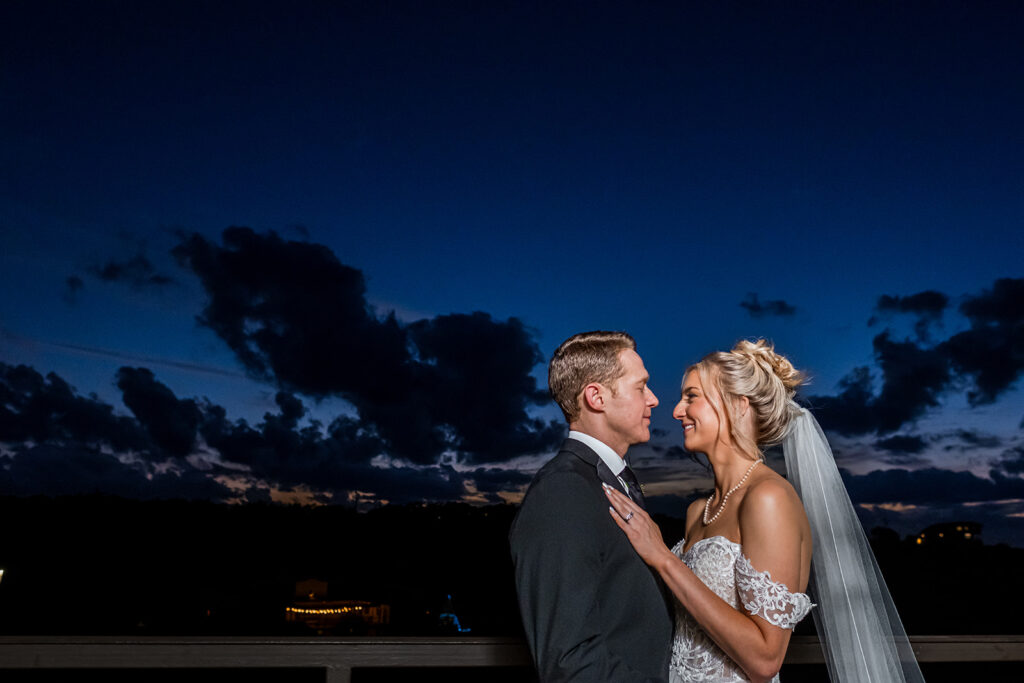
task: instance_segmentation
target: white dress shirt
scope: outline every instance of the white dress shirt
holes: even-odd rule
[[[624,491],[628,494],[630,489],[627,483],[619,476],[626,466],[624,458],[620,456],[610,447],[603,442],[587,434],[574,430],[569,430],[568,438],[579,441],[594,450],[616,477],[622,486]]]

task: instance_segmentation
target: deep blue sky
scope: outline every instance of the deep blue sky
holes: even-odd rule
[[[0,9],[0,272],[3,363],[55,374],[75,390],[4,371],[4,489],[17,493],[104,490],[138,496],[181,494],[225,498],[225,483],[257,500],[292,488],[301,498],[406,500],[516,496],[550,443],[556,411],[536,398],[549,354],[564,337],[587,328],[625,329],[635,334],[661,400],[654,447],[634,454],[665,511],[681,512],[682,498],[709,485],[704,472],[678,455],[678,432],[670,414],[684,366],[740,338],[766,336],[815,378],[806,395],[821,408],[856,499],[879,506],[864,514],[908,533],[936,520],[968,518],[986,522],[986,540],[1021,543],[1024,509],[1021,372],[1024,185],[1024,10],[1012,3],[852,3],[824,9],[812,3],[445,3],[444,10],[413,3],[14,3]],[[245,318],[224,312],[238,295],[254,307],[277,296],[280,306]],[[327,439],[326,427],[338,414],[359,420],[365,432]],[[235,251],[237,269],[204,269],[196,258]],[[410,439],[438,439],[443,447],[399,445],[403,428]],[[238,245],[222,233],[230,225],[252,228]],[[874,383],[858,385],[857,367],[866,367]],[[259,329],[273,329],[275,343],[257,341]],[[60,423],[76,409],[93,418]]]

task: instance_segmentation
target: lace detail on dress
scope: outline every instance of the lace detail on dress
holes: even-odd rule
[[[812,605],[805,594],[790,594],[784,585],[771,581],[768,572],[757,572],[743,555],[741,546],[721,536],[714,536],[697,542],[683,554],[684,541],[680,541],[673,549],[674,553],[715,593],[734,608],[740,609],[741,585],[744,607],[772,623],[776,623],[769,615],[792,624],[782,627],[790,628],[806,615]],[[710,682],[721,683],[741,683],[749,681],[744,673],[711,639],[676,600],[676,622],[670,666],[670,683]],[[796,604],[802,595],[808,606],[802,608]],[[790,603],[785,596],[793,597],[794,603]],[[778,675],[772,681],[778,683]]]
[[[740,683],[748,681],[742,670],[723,652],[676,600],[676,622],[670,666],[670,683],[708,682],[723,683]],[[734,563],[740,547],[723,537],[717,536],[696,542],[689,550],[683,553],[684,541],[676,545],[673,551],[709,588],[734,608],[738,608],[739,604],[735,584]]]
[[[773,625],[786,629],[793,629],[809,612],[814,605],[806,593],[791,593],[784,584],[772,580],[768,571],[757,571],[746,556],[740,553],[735,564],[736,585],[739,596],[745,609],[752,614],[761,617]]]

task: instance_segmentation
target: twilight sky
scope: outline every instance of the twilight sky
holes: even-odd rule
[[[1024,9],[1013,3],[812,4],[454,2],[233,3],[12,2],[0,10],[0,494],[107,492],[134,497],[323,501],[515,500],[565,431],[546,395],[546,360],[564,337],[588,329],[625,329],[636,337],[662,404],[655,412],[656,437],[632,456],[659,510],[680,515],[685,498],[708,488],[707,473],[683,454],[671,411],[685,366],[744,337],[767,337],[814,379],[803,396],[825,425],[865,521],[911,533],[939,520],[981,520],[985,541],[1024,544],[1024,126]]]

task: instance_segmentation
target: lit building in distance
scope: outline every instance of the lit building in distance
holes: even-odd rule
[[[285,608],[285,619],[290,624],[303,625],[319,634],[331,633],[362,634],[373,634],[390,623],[390,605],[359,600],[327,600],[327,582],[311,579],[296,583],[296,599]]]
[[[915,545],[934,545],[938,544],[953,545],[977,543],[981,544],[981,524],[977,522],[961,521],[957,522],[948,522],[932,525],[926,528],[915,537],[914,541]]]

